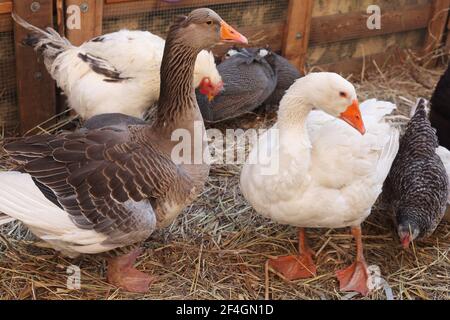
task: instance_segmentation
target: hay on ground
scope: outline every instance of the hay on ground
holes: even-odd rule
[[[350,264],[355,254],[354,243],[347,229],[331,230],[309,229],[310,244],[315,251],[318,274],[315,278],[287,283],[265,268],[265,262],[270,257],[296,253],[296,232],[294,228],[273,223],[257,215],[244,199],[239,189],[239,177],[240,167],[236,165],[214,165],[204,191],[197,201],[186,209],[170,227],[154,234],[144,245],[146,249],[138,261],[137,268],[157,276],[158,280],[145,295],[126,293],[105,283],[105,261],[95,256],[84,256],[73,261],[41,246],[21,223],[12,223],[0,229],[0,299],[238,299],[362,299],[359,295],[340,292],[334,272]],[[385,282],[365,299],[450,299],[450,293],[450,225],[442,223],[431,237],[420,243],[415,243],[410,251],[402,250],[393,227],[391,218],[383,210],[375,208],[372,214],[363,226],[366,259],[370,265],[378,267]],[[374,98],[396,102],[401,114],[408,115],[411,106],[419,96],[429,98],[433,88],[444,68],[426,69],[409,60],[402,66],[381,66],[374,73],[350,76],[350,80],[355,83],[361,101],[370,98]],[[273,117],[249,115],[230,124],[234,127],[269,127],[274,121]],[[66,287],[68,276],[67,267],[73,264],[81,268],[81,290],[70,290]],[[10,168],[10,164],[1,157],[2,169]]]

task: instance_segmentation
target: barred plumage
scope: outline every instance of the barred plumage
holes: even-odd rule
[[[408,124],[405,132],[400,141],[400,148],[383,188],[383,199],[389,204],[394,216],[398,233],[403,245],[407,247],[412,240],[429,236],[433,233],[444,215],[448,194],[448,178],[443,162],[436,152],[439,145],[435,129],[432,128],[426,112],[426,101],[422,98],[418,103],[414,115]]]
[[[218,122],[237,117],[255,110],[265,102],[273,93],[277,85],[277,74],[266,55],[272,55],[267,50],[262,54],[260,49],[248,49],[241,49],[238,53],[221,63],[217,68],[224,82],[224,86],[222,92],[211,102],[197,93],[197,98],[204,120],[210,122]]]

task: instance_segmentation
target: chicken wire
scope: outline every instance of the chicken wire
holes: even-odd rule
[[[4,135],[7,132],[14,131],[18,125],[18,108],[16,90],[15,63],[14,44],[14,38],[12,30],[5,32],[0,32],[0,131],[0,137]]]
[[[119,6],[115,5],[111,5],[108,9],[108,14],[103,21],[103,32],[106,33],[117,31],[124,28],[132,30],[147,30],[158,35],[165,37],[169,27],[177,15],[186,15],[195,8],[204,7],[205,1],[199,1],[197,6],[196,1],[192,1],[193,4],[188,7],[181,1],[170,5],[161,2],[156,5],[156,9],[149,12],[130,13],[128,9],[132,7],[132,4]],[[226,21],[230,24],[236,27],[255,27],[267,24],[286,21],[288,4],[289,0],[261,0],[245,1],[222,4],[209,5],[207,6],[215,11]]]

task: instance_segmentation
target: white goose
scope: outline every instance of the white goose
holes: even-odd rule
[[[60,36],[54,29],[48,27],[45,31],[31,25],[13,13],[14,20],[31,33],[25,42],[41,53],[48,71],[67,97],[69,105],[84,119],[88,119],[96,115],[108,113],[120,113],[141,118],[147,109],[159,100],[160,86],[160,69],[166,40],[149,32],[124,30],[103,35],[86,42],[80,46],[73,46],[67,39]],[[223,85],[221,77],[217,70],[213,55],[210,51],[203,50],[198,54],[195,66],[193,83],[195,87],[199,87],[201,93],[208,96],[210,100],[219,93]]]
[[[357,245],[357,260],[349,267],[337,273],[342,291],[357,291],[366,295],[369,291],[367,283],[368,278],[367,267],[364,259],[360,225],[370,213],[371,208],[381,191],[383,183],[389,171],[398,149],[398,131],[383,120],[384,116],[391,113],[395,108],[394,104],[373,100],[367,101],[359,108],[355,89],[351,83],[335,73],[312,73],[295,82],[281,100],[277,124],[259,139],[257,146],[251,152],[241,174],[241,188],[245,197],[258,213],[279,223],[299,227],[299,255],[282,257],[269,260],[269,265],[288,280],[310,277],[317,272],[311,257],[312,253],[306,242],[304,228],[340,228],[350,226]],[[269,161],[264,161],[263,154],[269,155]],[[345,121],[358,130],[356,131],[343,121]]]
[[[439,156],[443,162],[448,176],[449,182],[450,180],[450,151],[444,147],[440,146],[436,151]],[[444,218],[447,222],[450,222],[450,192],[449,192],[447,208]]]

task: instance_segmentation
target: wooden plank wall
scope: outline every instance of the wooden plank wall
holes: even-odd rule
[[[343,55],[332,63],[317,63],[317,57],[309,61],[311,66],[317,66],[321,69],[348,74],[355,73],[359,74],[365,65],[369,69],[374,67],[373,61],[380,66],[387,62],[394,63],[401,60],[403,53],[399,48],[404,47],[414,50],[419,54],[426,55],[443,45],[443,33],[447,20],[450,1],[446,0],[429,0],[431,1],[406,2],[402,5],[381,5],[382,13],[382,29],[367,30],[366,22],[369,15],[365,12],[351,12],[337,14],[313,16],[309,46],[313,49],[317,48],[320,50],[311,50],[318,54],[324,50],[329,52],[327,56],[331,53],[339,55],[354,51],[355,56],[343,58]],[[370,52],[378,52],[366,54],[363,58],[360,51],[365,47]],[[431,30],[424,43],[420,34],[425,34],[427,29]],[[337,11],[344,5],[333,7]],[[394,38],[401,33],[401,38]],[[390,46],[383,47],[383,43]],[[415,46],[420,42],[421,46]],[[349,50],[341,53],[341,50]],[[365,2],[361,4],[363,8]]]
[[[9,31],[11,31],[13,27],[12,26],[12,20],[10,16],[12,9],[13,3],[12,5],[12,0],[0,0],[0,32]]]
[[[306,0],[301,2],[296,0],[290,0],[289,2],[287,22],[284,33],[283,52],[284,56],[292,62],[297,68],[303,72],[308,47],[310,39],[310,35],[312,15],[314,0]]]
[[[430,53],[441,45],[444,34],[446,27],[449,14],[450,0],[434,0],[432,6],[431,16],[430,21],[428,27],[428,32],[424,47],[425,54]]]
[[[101,34],[102,32],[103,11],[104,1],[102,0],[65,0],[65,6],[66,10],[71,6],[75,6],[79,8],[80,12],[80,28],[78,29],[65,28],[66,32],[66,36],[74,45],[79,45],[88,40],[92,38]]]
[[[27,36],[27,31],[14,23],[17,89],[21,132],[25,133],[39,124],[54,116],[56,111],[55,84],[42,62],[38,60],[33,49],[22,44],[23,39]],[[32,0],[13,0],[13,10],[27,21],[32,24],[41,28],[53,26],[53,0],[40,0],[39,2]]]
[[[379,30],[367,30],[366,25],[367,13],[362,11],[320,16],[313,16],[312,11],[318,0],[289,0],[287,21],[272,22],[264,25],[239,27],[240,31],[250,37],[263,33],[265,36],[263,40],[251,43],[252,46],[263,46],[269,44],[273,50],[283,52],[299,69],[303,68],[310,46],[331,44],[416,30],[424,30],[428,28],[430,32],[423,45],[424,52],[427,53],[442,45],[444,38],[450,52],[450,35],[445,36],[445,29],[450,34],[450,24],[448,11],[450,0],[432,0],[426,5],[423,1],[397,9],[393,7],[383,11],[383,27]],[[76,45],[102,33],[102,25],[103,19],[115,18],[124,13],[131,14],[177,8],[185,8],[202,5],[207,6],[219,4],[229,4],[250,2],[252,0],[186,0],[176,3],[169,3],[155,0],[38,0],[41,5],[39,12],[31,12],[30,7],[32,0],[0,0],[0,31],[12,30],[13,26],[7,14],[14,8],[28,21],[41,27],[53,25],[53,12],[57,13],[56,23],[55,27]],[[21,123],[23,132],[55,114],[54,86],[42,64],[37,63],[36,56],[33,51],[20,45],[20,40],[24,35],[24,31],[16,27],[17,72]],[[375,54],[364,59],[354,58],[328,65],[321,65],[326,69],[344,73],[353,72],[372,59],[380,62],[387,56],[383,54]],[[86,3],[88,7],[81,10],[81,29],[73,30],[65,28],[66,9],[72,5],[79,6]],[[222,54],[225,48],[218,48],[217,53]]]

